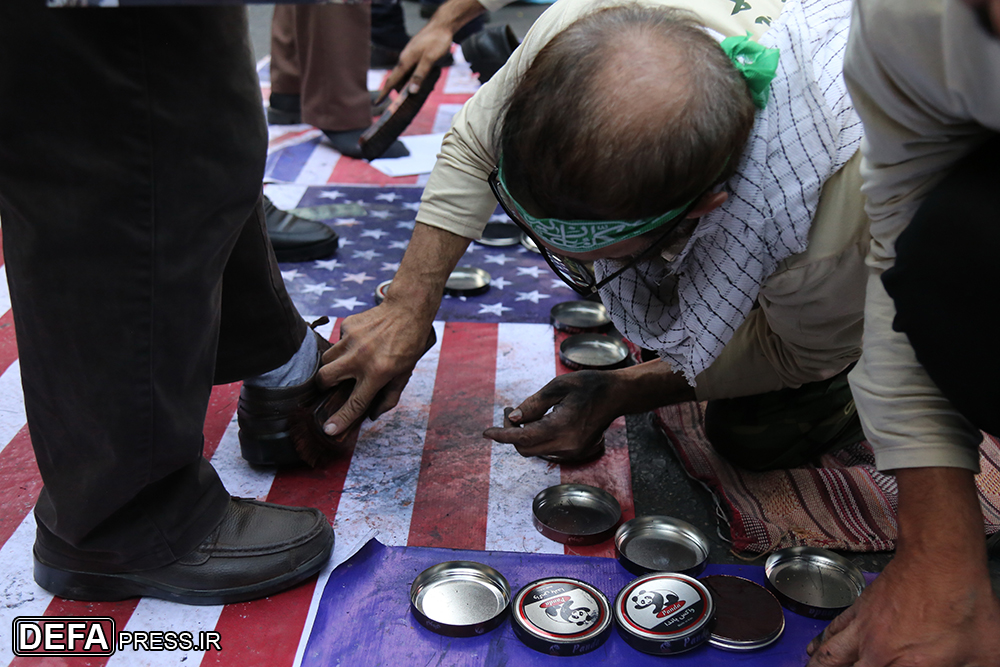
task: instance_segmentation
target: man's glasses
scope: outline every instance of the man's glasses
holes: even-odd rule
[[[640,253],[632,257],[626,264],[600,281],[597,280],[590,264],[552,252],[548,249],[527,223],[517,212],[519,208],[510,194],[499,180],[499,165],[489,175],[488,182],[495,197],[506,214],[536,245],[546,262],[559,278],[581,296],[588,296],[598,291],[649,255],[660,246],[685,218],[684,214],[677,216],[677,221],[666,230],[663,235]],[[693,201],[689,208],[693,208]]]

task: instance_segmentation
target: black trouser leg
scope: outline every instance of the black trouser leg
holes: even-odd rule
[[[155,567],[172,561],[196,547],[220,520],[229,497],[211,466],[202,457],[202,427],[213,378],[227,380],[279,366],[296,350],[305,330],[284,293],[268,247],[258,204],[266,142],[259,91],[246,32],[245,11],[239,8],[188,8],[89,10],[49,10],[34,0],[7,0],[0,8],[0,188],[0,211],[28,422],[44,486],[36,508],[38,554],[56,566],[112,571]]]

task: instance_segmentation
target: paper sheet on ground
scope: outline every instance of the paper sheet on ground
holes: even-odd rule
[[[381,158],[371,161],[370,165],[379,171],[391,177],[405,176],[429,173],[432,169],[441,146],[444,135],[443,132],[434,134],[402,136],[400,140],[410,152],[410,156],[399,158]]]

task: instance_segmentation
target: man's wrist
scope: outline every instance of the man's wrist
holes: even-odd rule
[[[429,22],[436,26],[446,28],[452,35],[456,33],[470,21],[485,12],[485,7],[477,0],[450,0],[439,7]]]

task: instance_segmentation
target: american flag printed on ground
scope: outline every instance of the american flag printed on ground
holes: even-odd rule
[[[109,603],[82,603],[55,598],[33,583],[31,554],[35,525],[32,509],[41,487],[27,429],[6,276],[0,263],[0,573],[0,628],[21,616],[111,616],[120,630],[219,631],[222,652],[124,651],[107,658],[68,658],[53,664],[102,666],[163,665],[288,666],[300,664],[329,572],[374,532],[383,544],[614,556],[609,544],[571,549],[542,537],[532,526],[531,500],[539,490],[561,482],[584,482],[607,489],[621,502],[625,520],[634,515],[624,419],[617,420],[607,432],[607,455],[586,466],[559,466],[520,457],[512,447],[484,440],[480,435],[488,425],[501,423],[503,407],[518,403],[565,369],[558,360],[557,347],[564,337],[547,324],[550,305],[573,296],[570,289],[559,287],[539,256],[513,248],[472,247],[464,262],[489,269],[495,284],[481,297],[445,300],[435,325],[439,341],[419,362],[398,407],[374,423],[367,423],[338,460],[323,469],[273,470],[252,468],[240,458],[236,414],[239,383],[214,387],[205,423],[205,451],[231,494],[285,504],[319,507],[335,525],[335,556],[318,578],[272,598],[234,605],[197,607],[146,599]],[[336,341],[341,318],[373,305],[373,286],[392,275],[404,249],[421,189],[395,178],[391,187],[358,186],[378,180],[363,162],[336,157],[349,183],[308,188],[304,183],[268,186],[279,208],[295,208],[335,226],[344,243],[327,265],[316,262],[281,265],[290,293],[304,316],[329,315],[333,321],[318,331]],[[0,642],[0,665],[34,665],[33,659],[13,656],[11,641]],[[433,95],[426,112],[437,115]]]

